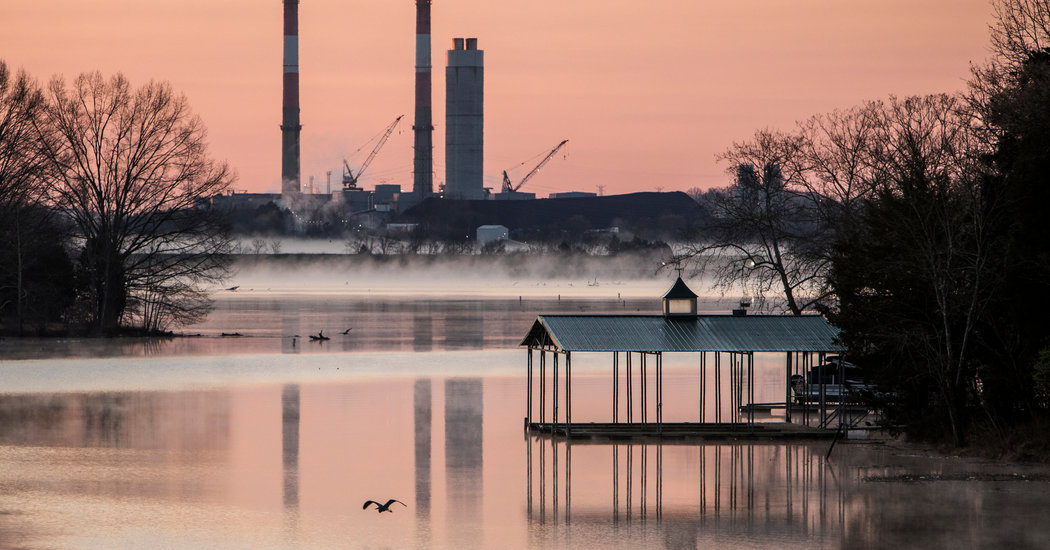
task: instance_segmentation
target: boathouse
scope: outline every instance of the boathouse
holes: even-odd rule
[[[757,315],[734,309],[733,314],[698,314],[696,296],[679,276],[662,300],[662,315],[539,315],[520,344],[527,349],[527,388],[525,423],[527,431],[579,437],[602,436],[616,438],[645,437],[786,437],[811,434],[828,429],[833,421],[823,401],[813,410],[818,422],[792,423],[792,378],[825,361],[825,355],[843,351],[835,341],[839,331],[818,315]],[[611,361],[612,395],[609,422],[572,422],[572,357],[581,353],[608,354]],[[696,354],[700,404],[695,422],[663,422],[663,357],[665,353]],[[784,403],[755,403],[754,353],[784,353]],[[783,422],[756,422],[755,412],[780,409],[784,410]],[[707,403],[714,404],[714,418],[704,417]],[[621,368],[625,369],[622,378],[626,391],[621,395]]]

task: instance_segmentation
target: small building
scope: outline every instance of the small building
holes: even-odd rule
[[[492,200],[503,201],[536,200],[536,194],[534,193],[515,191],[506,191],[498,193],[492,195]]]
[[[392,236],[399,235],[409,235],[416,231],[419,227],[419,224],[411,223],[391,223],[386,225],[386,230],[387,234]]]
[[[483,246],[494,242],[505,241],[509,238],[509,229],[501,225],[484,225],[478,227],[476,231],[476,238],[478,245]]]
[[[661,315],[539,315],[520,345],[527,348],[527,388],[525,422],[527,431],[577,437],[806,437],[834,435],[829,423],[834,419],[823,402],[812,413],[819,419],[814,430],[808,421],[802,425],[792,424],[792,377],[824,362],[825,354],[843,352],[836,340],[839,331],[819,315],[753,315],[697,314],[697,296],[679,277],[663,297]],[[611,355],[611,417],[609,422],[574,423],[572,419],[572,356],[579,353],[601,353]],[[663,355],[667,353],[696,353],[699,370],[700,405],[696,422],[663,422]],[[785,353],[784,403],[755,403],[754,353]],[[786,423],[755,422],[755,410],[785,409]],[[705,402],[715,404],[714,419],[705,416]],[[626,392],[620,394],[621,366],[625,367]],[[842,428],[843,414],[836,416]],[[728,389],[722,381],[729,377]]]
[[[548,194],[550,199],[582,198],[590,198],[597,197],[597,194],[592,192],[571,191],[567,192],[561,192]]]

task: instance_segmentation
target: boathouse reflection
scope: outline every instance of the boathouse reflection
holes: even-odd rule
[[[548,523],[563,524],[583,522],[627,525],[646,522],[675,523],[676,539],[743,519],[748,525],[766,532],[793,535],[814,531],[830,534],[845,528],[846,496],[825,457],[826,445],[718,442],[600,441],[574,441],[556,437],[526,435],[526,516],[535,527],[534,537],[550,537],[549,529],[537,527]],[[665,479],[665,459],[669,453],[675,466]],[[582,476],[573,477],[573,470],[583,463]],[[671,491],[670,507],[665,502],[665,489]]]

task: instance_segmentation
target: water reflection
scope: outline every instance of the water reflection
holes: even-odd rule
[[[840,442],[827,460],[828,443],[600,443],[521,435],[523,379],[506,376],[451,378],[437,374],[367,378],[354,381],[310,381],[232,385],[220,390],[0,394],[0,545],[29,549],[103,547],[142,548],[482,548],[738,547],[811,549],[815,547],[1046,547],[1050,528],[1041,518],[1049,502],[1046,482],[966,481],[966,472],[1026,473],[1016,466],[920,456],[878,446]],[[910,483],[864,481],[867,476],[893,476],[902,473],[951,476],[953,481]],[[364,499],[399,498],[409,505],[387,515],[360,509]],[[421,356],[439,372],[453,372],[460,355],[436,353]],[[70,369],[99,368],[96,363],[71,363]]]
[[[415,507],[417,516],[422,519],[429,518],[431,490],[431,435],[432,413],[431,379],[417,379],[414,383],[413,395],[414,409],[414,456],[415,478]]]
[[[299,439],[300,417],[300,390],[298,385],[293,384],[282,387],[281,403],[283,484],[283,503],[285,508],[291,512],[297,511],[299,504]]]
[[[481,349],[485,347],[485,321],[484,308],[481,302],[474,301],[457,304],[455,311],[447,314],[445,318],[445,327],[446,331],[445,348],[449,350],[466,349]],[[524,325],[518,333],[523,335],[528,326]]]
[[[202,323],[181,330],[185,337],[166,338],[61,339],[9,338],[0,340],[0,355],[6,359],[176,355],[229,355],[271,353],[319,353],[369,351],[409,351],[499,349],[515,348],[537,315],[543,313],[623,313],[623,302],[616,299],[520,299],[486,298],[451,300],[419,297],[341,295],[283,295],[241,292],[215,294],[215,309]],[[657,313],[660,301],[654,299],[640,303],[639,313]],[[322,331],[333,339],[324,343],[310,341],[308,335]],[[709,302],[708,309],[723,307],[718,302]],[[241,335],[223,337],[223,333]]]
[[[300,316],[297,311],[281,311],[281,331],[280,338],[281,352],[294,354],[301,353],[302,349],[301,345],[302,341],[300,322]]]
[[[618,526],[658,524],[666,536],[665,547],[695,547],[701,530],[719,530],[742,522],[748,528],[785,540],[816,533],[823,537],[842,535],[846,527],[845,518],[849,508],[845,487],[835,476],[836,468],[825,459],[825,448],[806,444],[732,443],[580,442],[540,435],[526,437],[527,517],[533,528],[529,537],[550,543],[553,531],[543,526],[549,522],[577,527],[581,524]],[[669,457],[676,466],[665,484],[665,458]],[[548,484],[555,490],[546,493]],[[583,475],[573,476],[574,469]]]
[[[477,546],[478,542],[464,527],[482,516],[483,472],[483,388],[480,378],[445,380],[445,456],[447,495],[446,507],[449,529],[457,538],[452,541],[465,546]]]
[[[26,446],[137,449],[146,450],[159,449],[186,450],[195,452],[225,450],[230,431],[229,398],[225,391],[205,392],[118,392],[0,395],[0,444],[7,446]]]
[[[429,351],[433,350],[433,318],[428,315],[416,315],[413,319],[413,350],[418,352]]]

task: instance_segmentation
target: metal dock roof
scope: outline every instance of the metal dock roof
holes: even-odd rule
[[[722,352],[841,352],[843,348],[835,342],[839,331],[819,315],[746,315],[742,316],[722,315],[705,315],[671,318],[660,315],[540,315],[520,345],[535,346],[551,343],[563,351],[615,352],[620,351],[681,352],[717,351]]]

